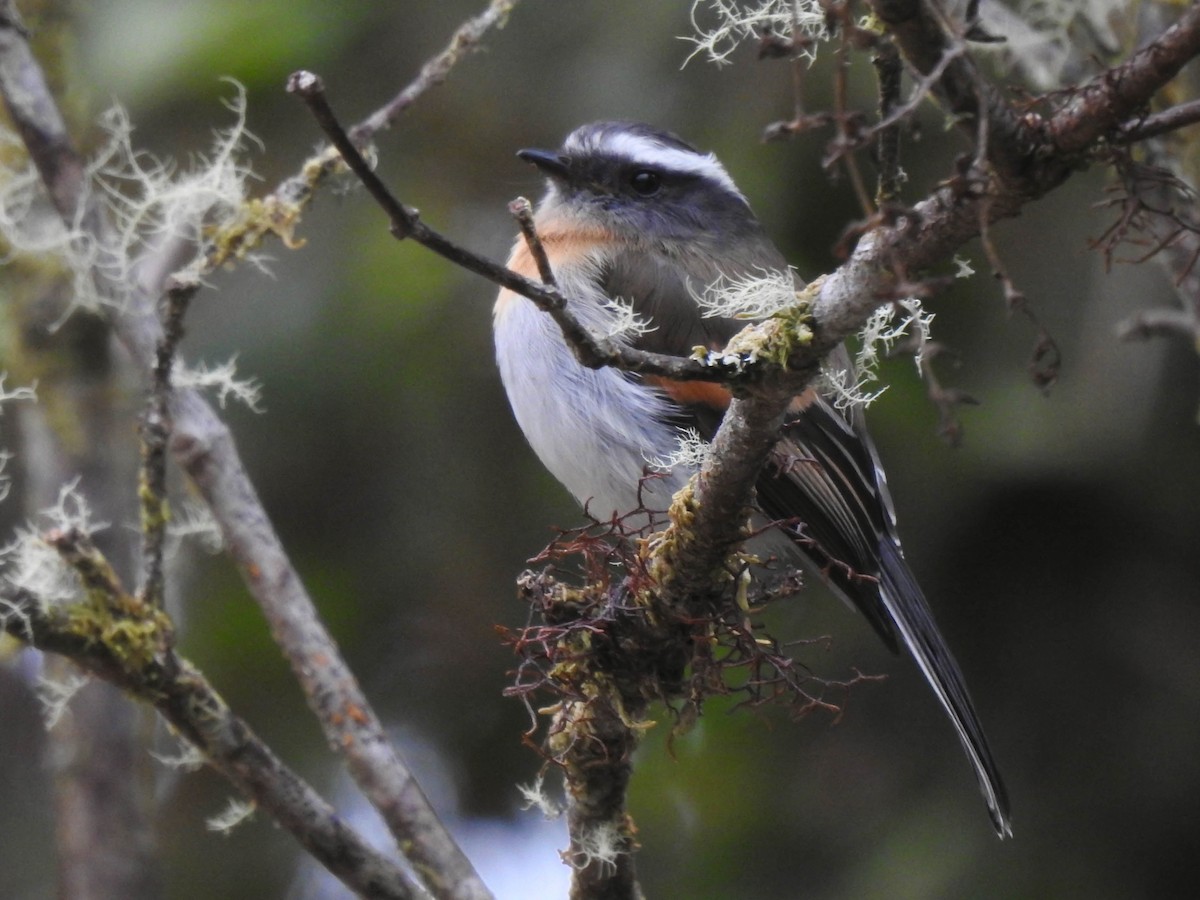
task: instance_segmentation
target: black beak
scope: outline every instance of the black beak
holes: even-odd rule
[[[552,178],[564,180],[568,177],[567,159],[557,152],[538,149],[522,149],[516,153],[518,158],[534,165],[544,174]]]

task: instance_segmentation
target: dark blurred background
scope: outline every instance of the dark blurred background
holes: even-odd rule
[[[897,504],[907,553],[963,666],[1012,794],[1015,839],[997,841],[957,741],[913,664],[890,657],[864,622],[816,588],[768,616],[781,640],[833,635],[832,649],[798,648],[802,662],[829,679],[846,678],[854,666],[889,678],[853,690],[840,720],[710,707],[695,731],[667,752],[664,726],[651,733],[638,757],[632,800],[648,897],[982,898],[1170,896],[1198,875],[1200,784],[1200,443],[1196,351],[1183,345],[1119,343],[1113,329],[1134,311],[1169,302],[1171,291],[1156,265],[1104,267],[1087,245],[1111,220],[1095,207],[1106,181],[1091,171],[994,230],[998,251],[1064,354],[1060,381],[1043,397],[1026,370],[1037,333],[1022,316],[1010,316],[977,246],[966,248],[980,273],[932,301],[935,336],[959,355],[939,362],[941,379],[982,401],[963,411],[964,445],[948,448],[909,359],[884,366],[891,388],[869,413]],[[240,371],[263,381],[265,415],[230,408],[228,417],[269,512],[368,693],[417,759],[448,787],[438,795],[465,829],[491,823],[477,850],[523,873],[509,897],[553,896],[560,831],[534,842],[538,813],[519,811],[517,784],[532,781],[540,760],[520,742],[528,717],[519,702],[501,697],[513,659],[494,629],[524,622],[513,579],[559,527],[580,522],[577,507],[538,464],[512,421],[491,357],[489,285],[388,234],[384,218],[361,190],[325,191],[303,219],[301,250],[271,245],[271,278],[244,266],[218,276],[193,307],[184,353],[214,363],[236,354]],[[512,155],[521,146],[555,146],[574,125],[604,117],[636,118],[668,127],[720,156],[790,260],[809,278],[833,267],[836,237],[857,212],[847,184],[832,182],[819,168],[827,132],[764,146],[763,126],[791,114],[791,69],[742,49],[724,69],[687,57],[688,3],[524,1],[501,30],[379,141],[379,174],[434,227],[497,259],[507,254],[514,230],[505,203],[541,191],[537,176]],[[298,67],[322,74],[334,106],[348,122],[364,116],[407,82],[481,0],[377,3],[283,0],[146,3],[106,0],[78,6],[76,100],[95,114],[114,101],[130,109],[138,146],[184,165],[230,123],[228,75],[248,88],[250,128],[267,149],[251,153],[265,191],[296,170],[319,138],[309,114],[282,86]],[[183,649],[283,756],[330,793],[339,774],[259,614],[227,559],[196,554],[187,561]],[[231,789],[204,771],[164,781],[160,835],[171,898],[273,898],[297,889],[297,848],[262,813],[226,838],[205,830]],[[52,845],[37,705],[11,658],[0,681],[0,897],[53,897]],[[923,141],[905,152],[911,200],[947,176],[964,144],[927,108]],[[828,59],[809,73],[809,108],[829,106]],[[854,69],[856,95],[869,106],[872,75],[864,58]]]

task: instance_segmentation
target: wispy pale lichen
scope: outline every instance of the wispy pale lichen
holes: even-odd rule
[[[211,366],[202,361],[194,366],[186,366],[178,361],[172,375],[173,384],[177,387],[201,390],[211,390],[215,392],[219,406],[224,409],[230,399],[241,403],[254,412],[262,413],[262,387],[259,381],[253,378],[242,379],[236,378],[236,356],[223,363]]]
[[[59,552],[44,540],[39,529],[30,526],[18,530],[12,542],[0,549],[0,576],[15,589],[28,592],[44,607],[70,604],[79,600],[83,593],[78,574],[64,562]],[[52,529],[64,532],[76,531],[89,536],[107,527],[105,523],[96,522],[85,497],[78,489],[77,480],[61,487],[56,504],[42,513]]]
[[[224,539],[219,525],[208,506],[185,498],[180,504],[172,504],[172,515],[167,527],[168,542],[165,551],[166,558],[172,558],[185,542],[194,541],[206,552],[212,554],[220,552],[224,547]]]
[[[246,97],[241,85],[235,85],[235,95],[226,104],[236,117],[232,126],[217,132],[210,152],[196,155],[182,171],[173,162],[163,161],[133,146],[133,125],[123,108],[114,107],[101,116],[100,125],[108,136],[98,153],[85,165],[85,197],[73,222],[65,223],[51,209],[41,181],[15,134],[0,132],[0,237],[9,258],[22,255],[56,258],[74,281],[63,320],[78,308],[92,309],[123,304],[137,284],[136,269],[143,256],[169,240],[192,250],[192,255],[182,269],[197,276],[206,269],[205,235],[226,220],[240,216],[247,203],[247,183],[253,173],[244,160],[247,143],[254,140],[245,127]],[[88,209],[98,209],[111,227],[100,229],[82,227]]]
[[[669,473],[678,467],[688,471],[697,469],[703,464],[709,449],[709,444],[702,440],[698,431],[692,427],[679,431],[676,450],[665,456],[644,457],[646,464],[653,472]]]
[[[777,314],[797,304],[795,277],[792,270],[775,270],[761,269],[757,272],[733,278],[724,276],[705,286],[701,293],[694,295],[704,317],[724,317],[751,320],[763,319]]]
[[[207,819],[206,824],[208,830],[229,836],[234,829],[251,818],[257,808],[254,802],[231,797],[225,809]]]
[[[837,409],[869,405],[886,391],[886,384],[874,391],[869,388],[878,381],[878,362],[903,338],[909,338],[915,344],[914,361],[920,374],[925,346],[930,338],[933,314],[925,312],[917,298],[908,298],[895,303],[879,307],[872,315],[860,333],[860,346],[850,370],[829,360],[822,369],[822,392],[831,397]]]
[[[757,40],[764,34],[792,37],[801,35],[818,40],[827,38],[826,14],[818,0],[706,0],[695,0],[690,11],[694,34],[682,37],[696,46],[687,61],[699,55],[718,65],[728,64],[730,55],[746,40]],[[815,54],[814,43],[803,46],[797,45],[797,55],[812,58]]]
[[[516,785],[523,799],[522,808],[527,809],[536,808],[547,818],[553,819],[561,816],[564,810],[562,805],[553,799],[546,790],[543,775],[539,773],[534,783],[530,785]]]
[[[594,329],[595,336],[601,339],[611,339],[621,341],[629,341],[656,329],[651,322],[639,315],[631,302],[622,298],[608,299],[604,306],[607,315],[603,327]]]

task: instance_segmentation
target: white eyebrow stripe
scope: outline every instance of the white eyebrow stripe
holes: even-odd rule
[[[703,154],[665,146],[648,137],[627,132],[609,133],[593,144],[594,149],[625,158],[634,163],[676,172],[691,174],[716,182],[733,195],[746,202],[745,198],[714,154]],[[574,141],[568,141],[567,151],[578,149]]]

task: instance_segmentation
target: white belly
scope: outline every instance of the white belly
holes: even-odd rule
[[[547,468],[598,520],[608,520],[614,512],[621,515],[639,508],[638,487],[642,484],[642,505],[652,512],[665,510],[674,492],[685,482],[691,471],[673,471],[664,477],[643,478],[653,460],[662,460],[677,449],[678,429],[665,421],[670,411],[669,402],[658,393],[612,368],[588,369],[578,363],[562,337],[558,326],[528,300],[505,291],[496,305],[494,325],[497,356],[501,377],[515,416],[532,448]]]

